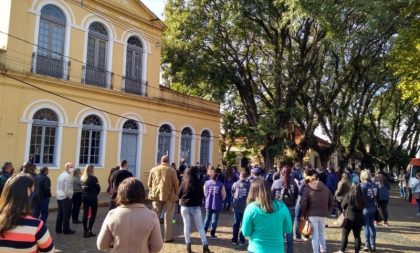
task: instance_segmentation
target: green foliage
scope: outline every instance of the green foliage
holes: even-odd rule
[[[409,2],[401,0],[270,0],[169,0],[165,12],[168,28],[165,32],[163,54],[164,76],[171,87],[184,93],[215,100],[223,104],[222,138],[221,151],[228,153],[235,139],[241,138],[243,144],[264,156],[267,166],[271,166],[275,156],[283,153],[284,149],[292,146],[300,157],[311,147],[326,157],[337,149],[344,150],[349,157],[364,149],[363,144],[372,141],[368,116],[375,98],[393,87],[395,82],[386,63],[395,40],[397,28],[401,27],[406,18],[400,12]],[[319,125],[331,141],[331,146],[320,146],[314,133]],[[305,136],[299,145],[295,142],[294,123]]]
[[[414,1],[405,11],[404,14],[407,15],[408,20],[406,25],[400,28],[396,44],[395,45],[392,50],[392,56],[390,59],[390,65],[394,70],[396,76],[400,78],[399,87],[401,89],[404,99],[412,100],[415,104],[420,105],[420,30],[420,1]]]

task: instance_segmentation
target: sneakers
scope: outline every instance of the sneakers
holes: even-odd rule
[[[214,240],[218,238],[217,236],[213,234],[214,235],[211,235],[210,234],[209,239]]]
[[[371,248],[369,247],[364,247],[362,250],[362,251],[367,252],[371,251]]]
[[[333,253],[344,253],[344,252],[340,250],[341,251],[337,251]]]
[[[384,222],[384,226],[383,224],[384,227],[389,227],[389,226],[388,222]]]
[[[246,241],[240,241],[239,244],[239,246],[243,246],[247,244]]]

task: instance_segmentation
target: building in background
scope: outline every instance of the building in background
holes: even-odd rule
[[[128,160],[130,170],[144,182],[150,169],[157,164],[163,154],[169,154],[171,162],[178,163],[183,160],[189,163],[216,164],[220,162],[218,149],[220,116],[219,105],[202,99],[186,96],[159,85],[161,46],[161,39],[165,26],[141,1],[133,0],[67,0],[18,0],[1,0],[0,31],[0,120],[0,162],[11,161],[17,166],[30,159],[39,167],[48,165],[53,185],[65,162],[71,162],[81,169],[87,164],[95,164],[95,172],[105,190],[110,169],[124,159]]]

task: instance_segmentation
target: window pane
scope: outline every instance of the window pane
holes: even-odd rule
[[[98,53],[97,58],[98,56],[97,66],[99,69],[104,70],[106,69],[106,52],[107,42],[102,40],[99,40],[98,43],[99,43],[98,48]]]
[[[41,19],[40,24],[39,30],[38,47],[38,54],[47,56],[49,53],[48,48],[49,50],[49,24],[48,22]]]
[[[53,26],[52,39],[52,44],[51,49],[54,53],[52,55],[53,58],[60,59],[62,58],[62,55],[64,51],[64,27],[56,25]]]
[[[88,38],[87,56],[87,64],[91,66],[95,66],[95,46],[96,48],[95,38],[94,38],[90,36]]]

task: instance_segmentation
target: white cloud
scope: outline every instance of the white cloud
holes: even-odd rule
[[[163,16],[165,4],[166,4],[166,0],[141,0],[144,4],[156,14],[159,18],[163,20],[164,18]]]

